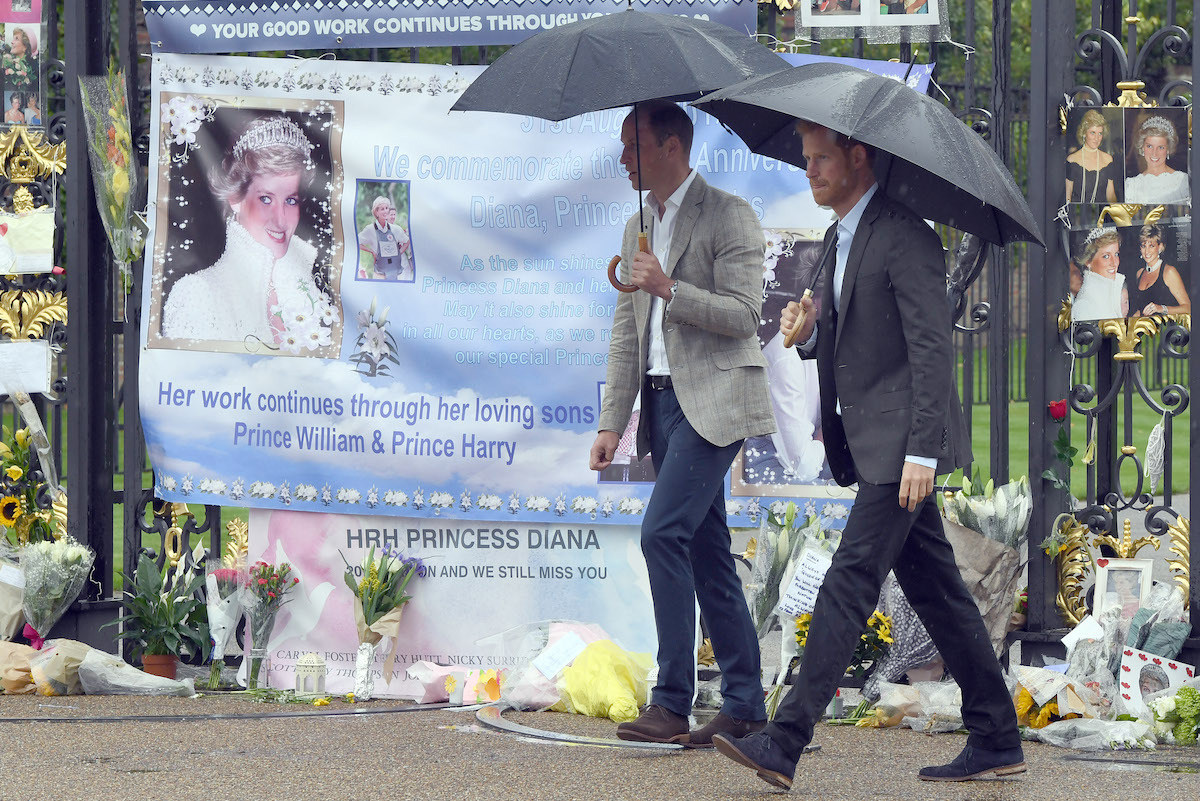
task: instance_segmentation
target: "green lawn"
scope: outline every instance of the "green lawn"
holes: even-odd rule
[[[1029,473],[1028,402],[1012,402],[1009,407],[1009,470],[1011,479]],[[1190,412],[1185,412],[1174,420],[1174,446],[1172,450],[1173,492],[1188,492],[1189,449],[1188,436]],[[972,447],[976,462],[984,476],[990,472],[990,408],[986,405],[973,405],[972,410]],[[1081,499],[1085,494],[1086,468],[1080,461],[1086,447],[1083,418],[1072,416],[1072,444],[1080,450],[1071,473],[1072,493]],[[1161,419],[1139,401],[1135,401],[1132,444],[1137,445],[1139,458],[1144,458],[1147,440],[1153,426]],[[1131,492],[1135,479],[1131,460],[1126,460],[1128,464],[1123,469],[1124,487]],[[1121,442],[1123,427],[1122,417],[1118,413],[1117,438]],[[1048,433],[1051,437],[1058,432],[1052,428]]]

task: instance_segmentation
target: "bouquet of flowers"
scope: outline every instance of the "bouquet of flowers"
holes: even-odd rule
[[[8,541],[13,545],[52,540],[65,532],[65,511],[60,515],[57,503],[53,511],[40,509],[37,504],[37,494],[45,482],[34,479],[32,454],[34,447],[34,438],[27,427],[12,431],[4,425],[0,451],[0,523],[7,529]]]
[[[222,565],[206,574],[206,603],[212,647],[212,661],[208,686],[210,690],[219,687],[221,671],[224,667],[224,652],[242,614],[242,589],[246,582],[246,571],[242,565],[226,566]]]
[[[870,617],[857,645],[851,662],[846,671],[846,675],[858,678],[866,675],[874,664],[886,653],[888,647],[893,641],[891,630],[891,618],[876,609]],[[807,613],[796,619],[796,640],[801,652],[806,645],[808,630],[812,616]]]
[[[978,532],[987,538],[1017,549],[1025,539],[1032,508],[1032,498],[1028,479],[1023,476],[1016,481],[996,488],[991,480],[983,484],[977,474],[974,482],[964,477],[962,491],[946,493],[943,506],[947,519]]]
[[[1193,686],[1183,686],[1174,695],[1164,694],[1148,703],[1153,716],[1155,733],[1161,741],[1176,745],[1197,745],[1197,734],[1200,723],[1200,690]]]
[[[769,630],[779,603],[781,592],[785,591],[795,572],[798,559],[807,542],[831,551],[837,543],[821,526],[820,518],[814,515],[802,520],[798,516],[798,510],[794,502],[776,502],[769,507],[760,524],[760,533],[755,543],[747,600],[753,621],[760,638]]]
[[[29,544],[21,551],[21,565],[25,580],[22,606],[26,621],[25,633],[35,648],[39,649],[46,636],[81,591],[94,563],[94,552],[69,537],[57,540],[41,541]]]
[[[242,601],[249,621],[251,641],[248,688],[257,689],[262,664],[267,654],[267,647],[278,611],[287,602],[290,591],[300,580],[291,576],[291,566],[285,562],[276,566],[259,560],[249,570]]]
[[[141,256],[145,237],[144,224],[134,212],[133,205],[137,193],[136,172],[133,165],[129,115],[124,71],[110,66],[108,74],[100,76],[80,76],[79,83],[87,135],[87,144],[99,210],[124,290],[127,294],[132,288],[131,263]]]
[[[412,597],[405,592],[408,584],[422,567],[421,559],[405,556],[400,552],[385,547],[377,558],[373,547],[359,566],[353,566],[346,562],[345,581],[357,600],[354,606],[355,619],[360,643],[355,671],[355,697],[362,700],[369,699],[373,691],[372,666],[376,647],[384,637],[393,637],[393,645],[385,664],[384,673],[385,681],[390,683],[398,642],[398,631],[403,607]]]

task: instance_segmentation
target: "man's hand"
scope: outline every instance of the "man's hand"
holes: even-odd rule
[[[917,505],[932,492],[935,476],[935,469],[906,461],[904,463],[898,498],[899,505],[911,512],[915,510]]]
[[[603,430],[598,433],[590,452],[590,469],[597,471],[605,469],[612,463],[619,440],[619,434],[614,431]]]
[[[780,317],[780,330],[786,339],[796,324],[798,319],[803,315],[799,333],[794,341],[801,344],[808,341],[815,327],[816,318],[814,304],[811,297],[803,297],[799,302],[791,301],[782,311]]]
[[[670,289],[673,282],[663,271],[659,261],[653,254],[639,251],[634,256],[631,268],[631,282],[644,291],[664,299],[670,299]]]

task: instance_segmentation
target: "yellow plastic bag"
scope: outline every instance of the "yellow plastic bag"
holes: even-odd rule
[[[627,652],[610,640],[599,640],[588,645],[562,673],[558,685],[562,700],[554,705],[552,709],[598,717],[609,718],[617,722],[624,722],[636,719],[639,707],[648,701],[647,676],[654,663],[650,654]]]

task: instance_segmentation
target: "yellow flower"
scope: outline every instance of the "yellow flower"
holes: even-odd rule
[[[21,509],[20,500],[13,496],[7,496],[0,500],[0,524],[7,526],[12,526],[15,522],[20,513]]]
[[[1034,718],[1030,720],[1030,727],[1035,729],[1042,728],[1049,724],[1052,716],[1059,716],[1059,711],[1056,699],[1052,700],[1040,708],[1038,712]]]
[[[797,643],[800,647],[804,647],[806,643],[808,629],[811,622],[812,614],[806,613],[797,618],[796,623],[796,637]]]
[[[14,435],[15,440],[17,445],[23,448],[28,444],[29,438],[29,432],[27,428],[17,429]]]
[[[6,458],[12,455],[12,451],[6,443],[0,442],[0,458]]]
[[[113,194],[119,197],[123,197],[129,193],[130,187],[129,175],[127,169],[114,169],[111,178],[111,186]]]
[[[345,694],[345,698],[346,702],[351,703],[355,703],[355,695],[352,691]]]
[[[313,705],[318,707],[330,705],[330,701],[327,697],[322,697],[314,700]]]
[[[23,469],[19,466],[15,465],[11,465],[4,471],[10,480],[15,481],[20,479],[24,474]]]

